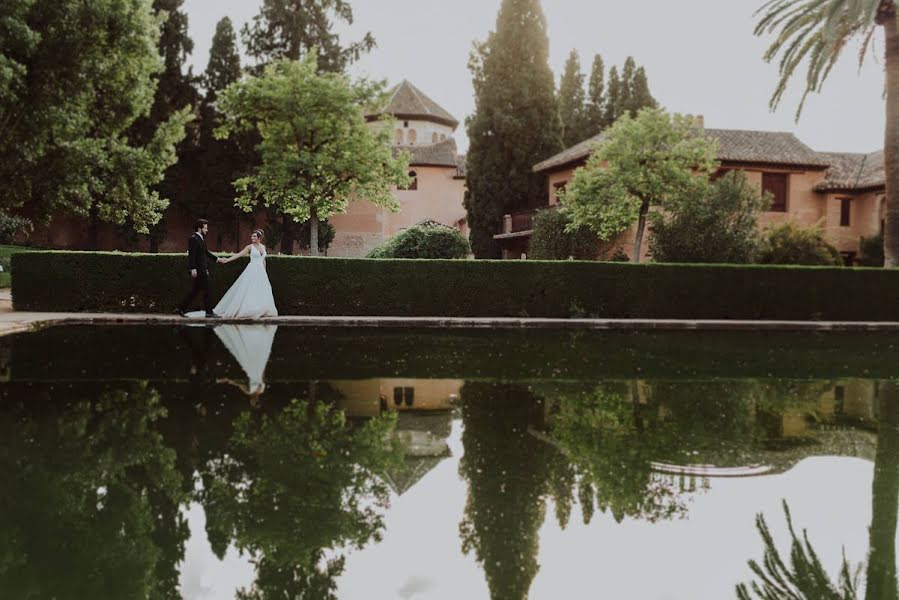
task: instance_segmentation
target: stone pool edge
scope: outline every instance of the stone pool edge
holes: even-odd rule
[[[899,322],[790,321],[709,320],[581,319],[505,318],[401,317],[288,316],[253,320],[245,319],[185,319],[175,315],[127,314],[31,313],[11,313],[0,315],[0,336],[37,330],[47,327],[70,325],[157,325],[161,326],[184,325],[256,324],[320,327],[410,328],[419,329],[542,329],[575,330],[654,331],[738,331],[847,332],[899,332]]]

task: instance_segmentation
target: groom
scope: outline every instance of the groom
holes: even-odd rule
[[[207,318],[220,318],[213,311],[210,286],[209,265],[210,260],[221,263],[225,260],[218,258],[209,251],[206,244],[205,238],[208,233],[208,221],[204,219],[197,219],[195,226],[195,234],[189,239],[188,250],[188,267],[193,281],[193,285],[191,290],[177,309],[178,314],[184,316],[190,304],[199,293],[203,292],[204,308]]]

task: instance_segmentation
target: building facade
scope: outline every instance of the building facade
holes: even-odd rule
[[[815,152],[791,133],[725,129],[707,129],[703,128],[704,134],[718,143],[720,167],[716,177],[730,170],[744,170],[750,182],[761,191],[770,193],[773,199],[771,207],[759,217],[759,228],[791,221],[802,226],[821,225],[825,237],[851,265],[859,256],[861,239],[881,234],[884,208],[885,182],[882,151],[864,154]],[[545,208],[557,207],[560,193],[572,178],[576,170],[585,165],[592,151],[602,142],[603,133],[566,150],[534,166],[533,170],[546,176],[548,193]],[[502,231],[495,236],[502,246],[504,258],[515,259],[526,256],[535,210],[505,215]],[[636,225],[598,248],[597,257],[603,259],[617,253],[631,254],[636,230]],[[641,260],[648,258],[648,242],[651,232],[647,227],[642,247]]]

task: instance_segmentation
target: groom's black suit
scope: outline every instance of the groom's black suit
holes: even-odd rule
[[[216,261],[217,257],[208,251],[204,237],[197,232],[189,239],[188,250],[188,271],[196,270],[197,275],[193,280],[193,285],[191,290],[179,307],[181,312],[185,312],[198,293],[203,292],[204,304],[204,309],[208,315],[213,309],[211,298],[209,267],[209,261]]]

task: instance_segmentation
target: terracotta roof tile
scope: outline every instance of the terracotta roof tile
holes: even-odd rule
[[[705,134],[718,142],[719,149],[718,158],[723,161],[827,168],[829,163],[827,158],[809,148],[791,133],[720,129],[704,129]],[[543,172],[586,160],[595,144],[602,141],[603,133],[576,145],[534,166],[534,172]]]
[[[459,123],[451,114],[409,82],[405,80],[392,90],[385,106],[377,113],[371,113],[367,116],[371,119],[385,113],[399,118],[431,121],[449,126],[455,129]]]
[[[881,187],[885,185],[885,176],[883,160],[883,150],[866,154],[860,153],[819,153],[830,161],[831,166],[827,173],[826,180],[815,187],[816,191],[827,192],[825,191],[860,190]]]
[[[456,143],[452,137],[448,139],[434,144],[418,146],[399,146],[394,148],[395,153],[404,150],[411,154],[410,162],[410,166],[439,166],[454,167],[458,169],[459,161]]]

